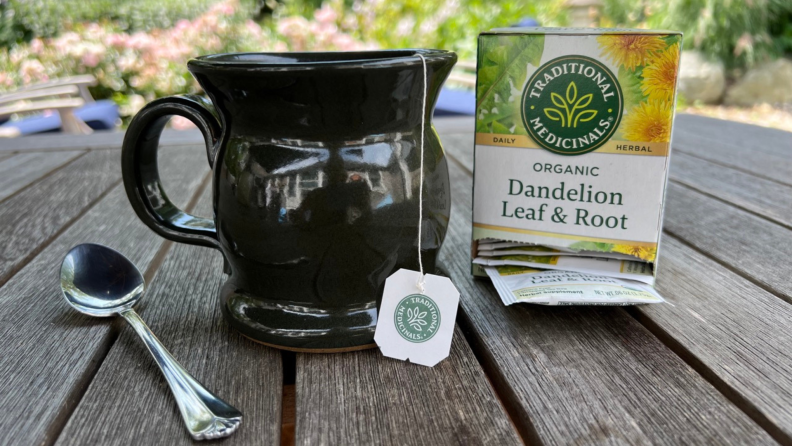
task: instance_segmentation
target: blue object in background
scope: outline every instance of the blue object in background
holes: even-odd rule
[[[540,27],[539,23],[536,19],[528,17],[525,17],[518,22],[510,26],[511,27]]]
[[[475,116],[475,93],[472,91],[457,89],[443,88],[440,93],[435,107],[434,116]]]
[[[118,106],[111,100],[100,100],[85,105],[74,110],[74,115],[85,123],[94,130],[108,130],[116,128],[119,117]],[[60,114],[55,111],[48,111],[17,120],[4,122],[0,127],[4,128],[13,127],[19,129],[21,135],[27,135],[41,133],[58,132],[61,128]]]

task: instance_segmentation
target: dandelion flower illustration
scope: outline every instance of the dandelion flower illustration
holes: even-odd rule
[[[629,245],[616,245],[613,247],[613,251],[616,252],[634,256],[639,258],[648,262],[654,262],[657,252],[655,247],[648,247]]]
[[[649,97],[650,100],[654,99],[668,101],[673,100],[674,88],[676,83],[678,62],[679,62],[679,43],[669,46],[665,51],[656,54],[642,72],[643,78],[641,86],[642,92]]]
[[[648,100],[632,108],[625,116],[622,122],[622,127],[624,136],[628,141],[645,142],[669,142],[671,133],[672,105],[670,101]]]
[[[644,35],[601,35],[597,39],[603,51],[611,61],[628,69],[634,71],[636,67],[646,64],[653,55],[653,53],[664,49],[666,45],[664,40],[660,36]]]

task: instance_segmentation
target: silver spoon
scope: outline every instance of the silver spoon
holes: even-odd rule
[[[80,312],[91,316],[106,317],[118,314],[125,318],[144,342],[162,371],[172,391],[190,435],[196,440],[221,438],[232,434],[242,421],[242,413],[207,390],[181,366],[165,348],[132,308],[145,291],[144,278],[134,264],[121,254],[107,247],[95,244],[81,244],[71,249],[62,263],[60,277],[63,294],[70,305]]]

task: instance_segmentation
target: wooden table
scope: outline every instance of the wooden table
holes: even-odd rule
[[[159,338],[198,380],[246,413],[241,429],[224,444],[574,444],[792,444],[792,189],[792,133],[691,116],[677,118],[658,287],[673,304],[622,308],[550,308],[525,305],[503,306],[489,281],[470,278],[468,262],[471,206],[472,122],[467,119],[438,119],[436,123],[451,161],[453,213],[442,257],[463,297],[450,358],[431,369],[382,357],[377,350],[332,355],[287,353],[257,345],[227,328],[215,297],[222,280],[222,257],[214,250],[170,243],[153,234],[134,215],[120,183],[120,133],[84,137],[55,135],[0,141],[0,444],[155,444],[172,445],[190,442],[166,383],[141,343],[121,320],[94,320],[70,310],[62,299],[56,274],[67,249],[81,242],[102,243],[126,253],[144,272],[150,287],[139,310]],[[188,210],[208,214],[208,170],[199,133],[165,132],[162,167],[169,195]]]

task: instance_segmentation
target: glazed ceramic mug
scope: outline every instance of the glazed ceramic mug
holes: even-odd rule
[[[455,53],[437,50],[393,50],[385,51],[334,53],[258,53],[210,55],[191,60],[187,66],[212,101],[186,96],[162,98],[147,105],[132,119],[123,144],[122,167],[125,190],[138,217],[157,233],[170,240],[216,248],[224,254],[228,279],[220,290],[221,308],[230,325],[254,340],[282,348],[301,351],[340,351],[371,347],[385,279],[400,268],[418,269],[419,181],[424,180],[421,254],[426,273],[433,273],[449,220],[450,202],[447,163],[437,135],[431,126],[431,113],[441,86],[456,60]],[[157,145],[162,129],[172,115],[183,116],[196,124],[203,134],[212,175],[214,219],[192,216],[174,206],[163,189],[157,167]],[[420,136],[425,124],[423,176],[420,171]],[[423,110],[424,64],[418,53],[424,57],[428,81],[426,106]]]

